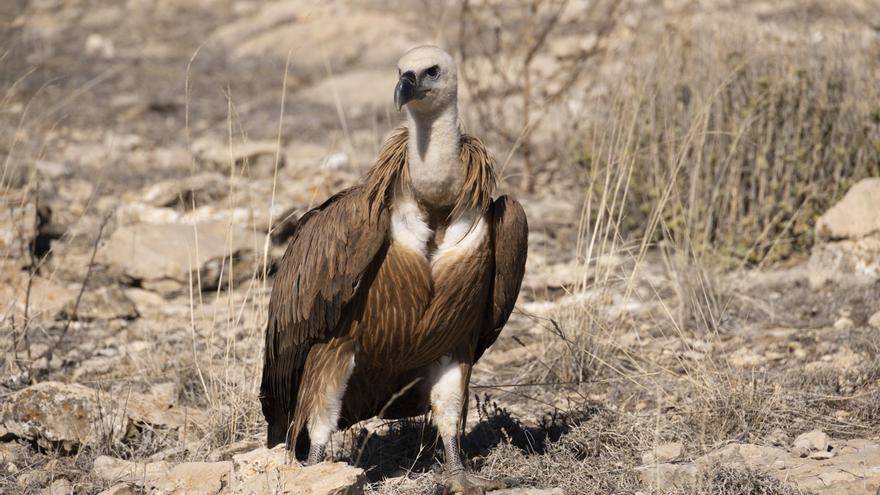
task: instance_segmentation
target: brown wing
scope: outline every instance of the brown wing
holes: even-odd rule
[[[486,349],[494,343],[511,314],[518,296],[524,274],[528,247],[528,225],[525,213],[521,205],[514,199],[508,196],[501,196],[493,202],[491,209],[492,219],[492,248],[494,252],[494,279],[491,296],[491,303],[488,309],[487,321],[477,345],[474,362],[478,360]]]
[[[339,193],[305,215],[291,240],[279,266],[269,303],[269,317],[265,337],[264,363],[260,398],[264,415],[269,425],[267,443],[272,446],[285,440],[290,419],[295,409],[296,396],[306,358],[312,345],[347,332],[350,322],[351,303],[360,283],[386,245],[389,221],[385,209],[372,209],[369,198],[363,188],[357,187]]]

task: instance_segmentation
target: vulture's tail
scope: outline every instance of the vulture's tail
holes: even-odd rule
[[[272,377],[268,366],[264,366],[260,395],[262,411],[267,423],[266,447],[270,449],[281,443],[287,443],[288,449],[293,447],[296,459],[303,461],[307,458],[310,445],[310,440],[306,429],[301,425],[297,428],[300,432],[295,441],[288,443],[289,432],[295,431],[290,427],[294,419],[294,412],[297,404],[289,404],[289,401],[278,399],[273,392]]]

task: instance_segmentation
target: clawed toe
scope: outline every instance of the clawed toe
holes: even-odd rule
[[[463,495],[484,495],[490,491],[509,488],[515,485],[515,480],[505,478],[497,479],[486,479],[460,470],[460,472],[449,474],[444,477],[440,486],[440,490],[434,492],[446,495],[460,494]]]

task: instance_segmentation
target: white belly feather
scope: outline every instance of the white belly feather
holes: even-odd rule
[[[478,249],[482,244],[488,232],[488,226],[484,217],[478,217],[476,212],[469,212],[462,215],[447,226],[443,239],[434,252],[428,254],[428,243],[433,233],[427,223],[424,215],[414,200],[410,198],[401,198],[396,200],[393,208],[391,220],[391,230],[393,242],[397,243],[425,256],[434,269],[447,260],[451,261]]]

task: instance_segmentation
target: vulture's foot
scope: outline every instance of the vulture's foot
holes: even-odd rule
[[[484,495],[486,492],[513,487],[515,483],[514,480],[505,478],[499,479],[488,479],[480,477],[463,470],[459,470],[445,475],[442,480],[439,493],[446,495],[458,494],[467,495]]]
[[[305,466],[309,466],[317,464],[324,460],[325,450],[325,445],[317,445],[313,444],[310,448],[308,456],[304,464]]]

